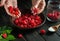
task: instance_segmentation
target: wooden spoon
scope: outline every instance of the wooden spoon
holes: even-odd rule
[[[60,25],[60,24],[57,25],[49,27],[48,31],[49,30],[51,32],[56,32],[58,29]]]

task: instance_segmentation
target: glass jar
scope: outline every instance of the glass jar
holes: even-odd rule
[[[55,22],[59,20],[60,18],[59,19],[60,13],[60,0],[49,0],[47,6],[47,19],[52,22]]]

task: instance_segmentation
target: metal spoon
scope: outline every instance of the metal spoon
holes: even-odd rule
[[[56,32],[58,29],[60,25],[59,23],[58,25],[52,26],[48,28],[48,31],[52,32]]]

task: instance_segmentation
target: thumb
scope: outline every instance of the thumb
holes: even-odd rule
[[[4,5],[6,1],[7,0],[1,0],[0,3],[0,7]]]
[[[12,0],[13,1],[13,5],[16,9],[17,7],[17,0]]]

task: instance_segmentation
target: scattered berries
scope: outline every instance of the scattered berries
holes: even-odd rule
[[[22,34],[18,34],[18,38],[23,38],[23,35]]]
[[[41,31],[40,29],[40,33],[43,35],[47,33],[46,32],[43,28]]]
[[[43,20],[42,20],[40,16],[36,15],[32,15],[26,14],[27,15],[22,15],[22,16],[14,20],[14,24],[15,24],[21,28],[34,28],[42,23]]]
[[[3,38],[7,38],[7,34],[5,33],[3,34],[2,35]]]

